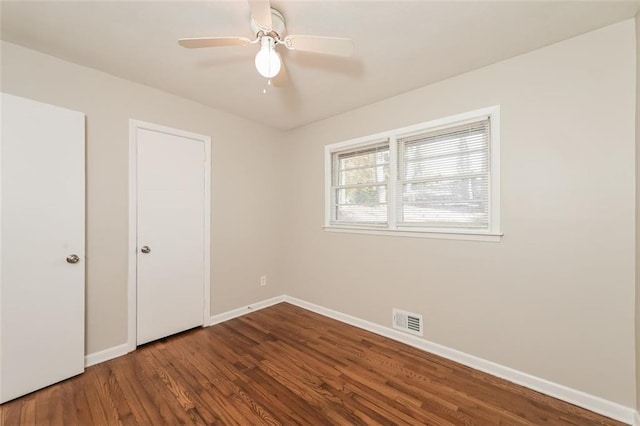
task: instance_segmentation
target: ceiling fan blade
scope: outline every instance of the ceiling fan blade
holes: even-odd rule
[[[287,48],[292,50],[301,51],[348,57],[352,56],[354,52],[354,44],[352,39],[346,38],[328,37],[301,35],[290,35],[284,38],[284,43]]]
[[[272,31],[272,15],[270,3],[268,0],[249,0],[249,4],[251,12],[253,19],[263,31],[268,32]]]
[[[205,37],[201,38],[183,38],[178,40],[178,43],[185,48],[200,48],[215,47],[238,46],[243,46],[251,44],[251,40],[244,37]]]
[[[280,88],[288,86],[290,83],[290,81],[288,73],[287,68],[285,65],[284,61],[281,61],[281,67],[280,71],[275,77],[271,79],[271,81],[274,87],[276,87]]]

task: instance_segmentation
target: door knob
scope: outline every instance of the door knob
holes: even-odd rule
[[[149,253],[150,253],[151,249],[147,246],[143,246],[141,249],[141,252],[146,254]]]
[[[71,264],[73,264],[78,263],[80,259],[79,256],[75,255],[76,254],[72,254],[68,256],[67,255],[66,261]]]

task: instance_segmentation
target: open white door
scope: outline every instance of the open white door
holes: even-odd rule
[[[83,372],[84,368],[84,288],[85,266],[84,262],[85,222],[84,114],[58,107],[2,93],[1,129],[1,179],[0,330],[0,403],[17,397]]]
[[[207,323],[209,290],[208,275],[209,262],[208,213],[208,184],[209,180],[208,163],[208,138],[158,126],[136,122],[137,126],[132,131],[136,150],[137,240],[136,248],[137,314],[136,344],[141,344]]]

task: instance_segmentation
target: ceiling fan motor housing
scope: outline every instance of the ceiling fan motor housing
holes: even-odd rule
[[[272,27],[271,32],[276,33],[280,39],[284,35],[285,29],[285,19],[282,13],[275,9],[271,7]],[[259,32],[264,31],[255,21],[252,17],[251,22],[251,28],[253,33],[257,36]]]

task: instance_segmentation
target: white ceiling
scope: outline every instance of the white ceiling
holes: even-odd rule
[[[639,8],[639,1],[509,1],[497,2],[475,1],[306,1],[272,0],[272,5],[283,13],[287,21],[287,33],[348,37],[354,39],[356,55],[349,59],[280,50],[288,70],[289,84],[283,88],[272,88],[263,94],[266,82],[256,71],[252,61],[258,46],[190,50],[180,47],[175,40],[184,37],[239,35],[252,38],[247,1],[43,1],[2,1],[1,5],[1,36],[4,40],[154,87],[281,129],[290,129],[499,61],[634,16]]]

